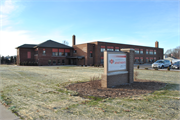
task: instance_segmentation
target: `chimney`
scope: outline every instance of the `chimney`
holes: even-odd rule
[[[155,47],[158,48],[159,46],[159,42],[157,40],[155,43]]]
[[[75,36],[76,35],[73,35],[72,38],[72,46],[76,44],[75,41],[76,43]]]

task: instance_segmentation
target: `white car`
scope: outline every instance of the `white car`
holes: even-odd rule
[[[171,62],[168,60],[158,60],[152,64],[152,68],[159,68],[163,69],[165,67],[171,67]]]

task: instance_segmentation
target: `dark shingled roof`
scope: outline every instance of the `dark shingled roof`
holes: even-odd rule
[[[44,47],[57,48],[72,48],[72,47],[62,44],[52,40],[48,40],[44,42],[40,44],[39,44],[33,48],[40,47]]]
[[[24,44],[22,45],[17,47],[16,49],[19,48],[35,48],[33,47],[37,46],[37,44]]]

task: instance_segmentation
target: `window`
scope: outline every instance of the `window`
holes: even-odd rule
[[[65,62],[63,58],[62,62],[64,65]]]
[[[156,57],[154,57],[154,63],[156,61]]]
[[[101,57],[101,64],[104,64],[104,57]]]
[[[101,46],[101,52],[104,52],[105,50],[105,46]]]
[[[48,60],[48,65],[51,65],[51,60]]]
[[[153,62],[153,57],[150,57],[149,62]]]
[[[140,49],[140,54],[143,54],[143,49]]]
[[[43,54],[46,54],[46,52],[44,48],[43,50]]]
[[[150,54],[149,53],[148,51],[150,50],[146,49],[146,54]]]
[[[53,64],[56,64],[56,60],[53,60]]]
[[[143,57],[140,57],[140,62],[143,63]]]
[[[153,50],[150,50],[149,53],[151,55],[153,55]]]
[[[93,57],[93,54],[91,50],[90,53],[90,57]]]
[[[65,49],[65,56],[70,56],[70,49]]]
[[[156,55],[156,50],[154,50],[154,55]]]
[[[30,59],[31,59],[31,52],[27,52],[27,58]]]
[[[78,50],[74,49],[73,53],[77,53],[77,51]]]
[[[139,49],[137,48],[135,48],[135,54],[139,54]]]
[[[148,64],[149,60],[148,57],[146,57],[146,61]]]
[[[52,55],[54,56],[58,56],[58,49],[52,49]]]
[[[112,46],[107,46],[107,51],[114,51],[114,47]]]
[[[135,61],[136,63],[139,62],[139,57],[135,57]]]
[[[57,63],[60,64],[60,61],[59,58]]]
[[[115,51],[119,51],[119,47],[115,47]]]
[[[64,49],[59,49],[59,56],[64,56]]]

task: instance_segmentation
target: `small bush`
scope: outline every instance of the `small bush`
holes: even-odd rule
[[[158,70],[158,68],[154,68],[154,70]]]
[[[28,65],[31,66],[32,66],[32,62],[28,62]]]
[[[170,67],[167,67],[167,70],[170,71]]]
[[[87,65],[84,66],[87,67]]]
[[[95,67],[97,67],[96,63],[94,66]]]
[[[91,87],[96,88],[101,87],[101,86],[100,82],[96,81],[101,79],[98,77],[93,76],[93,77],[90,78],[90,83]]]
[[[23,62],[23,65],[26,66],[27,64],[27,62]]]
[[[145,70],[148,70],[148,68],[145,68]]]
[[[138,70],[140,66],[138,64],[137,68]]]
[[[82,67],[84,66],[82,65],[81,65]]]
[[[136,71],[134,73],[134,80],[137,80],[137,76],[140,74]]]

